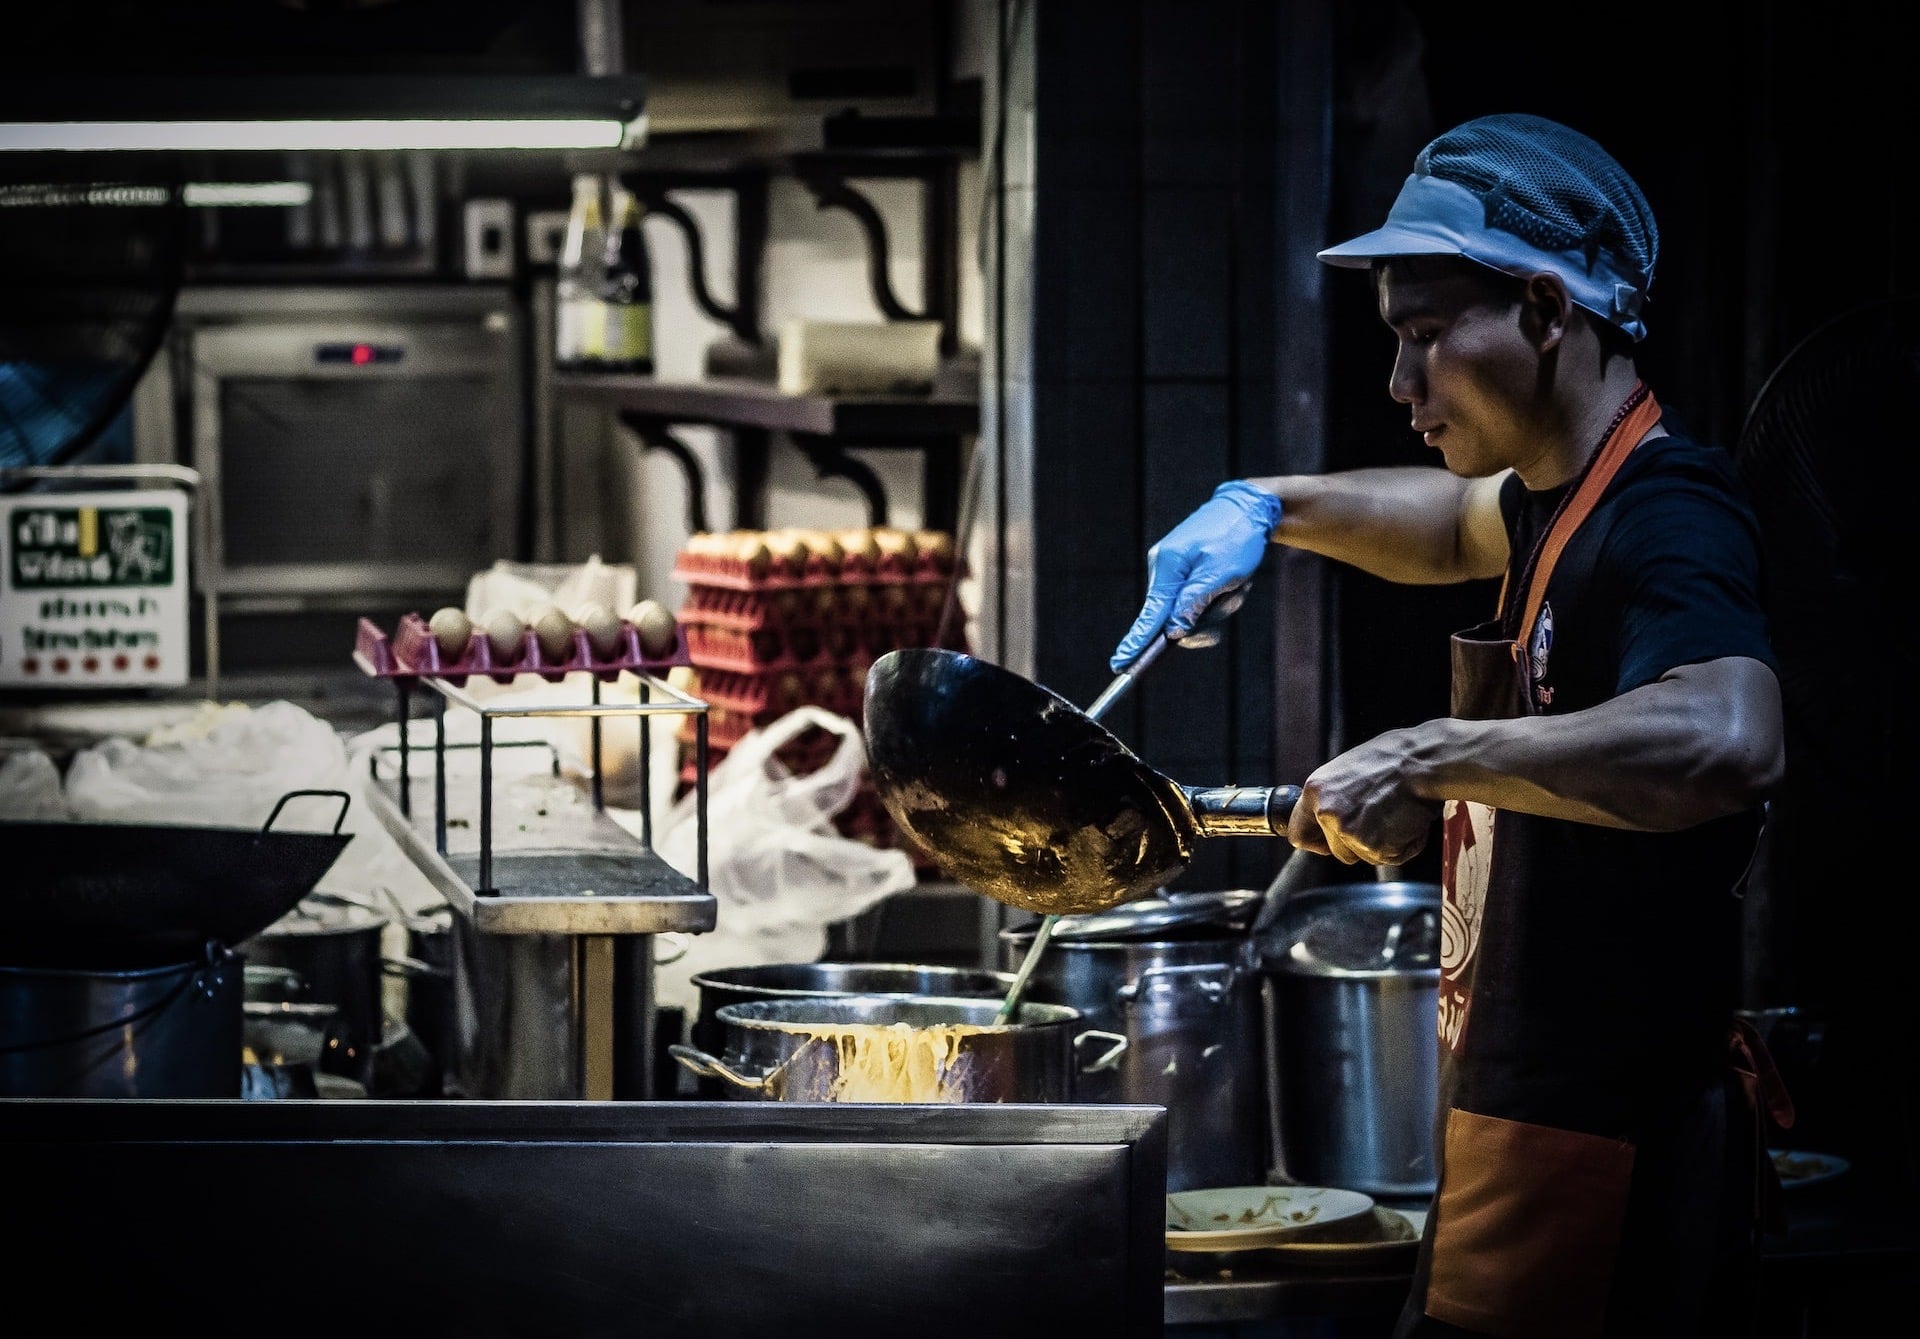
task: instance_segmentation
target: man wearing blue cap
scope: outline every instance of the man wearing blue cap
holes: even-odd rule
[[[1205,606],[1249,581],[1270,542],[1310,550],[1393,581],[1428,585],[1502,576],[1496,617],[1454,636],[1452,715],[1374,737],[1309,775],[1287,831],[1293,845],[1349,863],[1403,864],[1423,850],[1437,818],[1442,834],[1439,1182],[1400,1336],[1739,1335],[1750,1329],[1757,1232],[1778,1218],[1766,1123],[1789,1124],[1792,1110],[1756,1035],[1737,1019],[1740,882],[1783,762],[1782,707],[1760,601],[1759,535],[1727,454],[1669,427],[1634,362],[1659,245],[1652,211],[1630,176],[1592,139],[1538,116],[1496,115],[1463,123],[1425,146],[1382,228],[1319,253],[1330,265],[1371,268],[1381,316],[1398,339],[1388,390],[1444,464],[1228,481],[1151,549],[1148,599],[1112,662],[1123,670],[1162,632],[1200,645],[1219,636]]]

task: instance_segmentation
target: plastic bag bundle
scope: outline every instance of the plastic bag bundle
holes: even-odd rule
[[[866,910],[916,882],[913,866],[905,851],[876,848],[840,834],[832,820],[853,801],[867,767],[863,737],[851,719],[807,705],[742,738],[709,774],[709,887],[719,903],[715,930],[691,937],[684,955],[656,966],[656,997],[660,1004],[696,1010],[698,993],[690,978],[701,972],[727,967],[816,960],[826,946],[826,927]],[[697,831],[694,796],[690,793],[676,804],[656,847],[662,858],[689,877],[697,876]],[[798,776],[775,756],[777,751],[815,727],[839,736],[834,754],[817,770]]]
[[[37,748],[0,756],[0,819],[19,821],[35,821],[64,820],[70,817],[58,768],[49,755]]]

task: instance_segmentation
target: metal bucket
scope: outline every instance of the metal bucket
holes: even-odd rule
[[[0,966],[0,1097],[235,1098],[241,1096],[244,979],[241,961],[228,950],[213,946],[200,961],[126,970],[93,970]]]
[[[994,1025],[998,1000],[850,996],[838,998],[754,1001],[724,1006],[717,1013],[724,1040],[721,1058],[686,1045],[669,1048],[676,1059],[698,1075],[727,1082],[732,1097],[801,1102],[902,1100],[847,1091],[841,1042],[874,1037],[878,1030],[905,1024],[923,1039],[944,1026],[980,1028],[953,1035],[950,1054],[934,1065],[937,1092],[907,1100],[947,1103],[999,1102],[1062,1103],[1072,1101],[1076,1075],[1113,1065],[1127,1046],[1125,1037],[1084,1027],[1079,1011],[1060,1005],[1032,1003],[1021,1006],[1010,1024]]]
[[[1267,1169],[1259,974],[1248,936],[1205,923],[1154,925],[1156,904],[1143,901],[1139,929],[1129,926],[1127,905],[1106,913],[1097,938],[1057,933],[1044,950],[1031,979],[1041,996],[1078,1009],[1090,1025],[1122,1033],[1130,1045],[1115,1068],[1083,1081],[1079,1101],[1158,1104],[1168,1109],[1168,1189],[1261,1184]],[[1003,960],[1017,967],[1036,933],[1025,927],[1000,931]]]
[[[1361,882],[1302,890],[1292,895],[1258,944],[1262,969],[1273,1178],[1282,1182],[1349,1188],[1382,1197],[1431,1196],[1436,1182],[1433,1140],[1438,1088],[1438,918],[1442,891],[1435,883]]]

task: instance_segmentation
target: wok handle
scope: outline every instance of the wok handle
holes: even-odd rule
[[[1290,812],[1301,796],[1301,787],[1288,785],[1269,787],[1182,787],[1202,836],[1281,836],[1285,833]]]
[[[300,797],[326,797],[337,798],[340,802],[340,809],[335,821],[332,831],[337,834],[340,830],[350,804],[350,796],[345,791],[326,789],[303,790],[290,791],[284,794],[276,804],[261,829],[264,833],[270,830],[282,809],[289,800]]]
[[[690,1045],[675,1043],[668,1046],[669,1053],[680,1063],[697,1076],[720,1079],[744,1089],[757,1092],[765,1090],[767,1079],[750,1079],[738,1073],[713,1056]]]

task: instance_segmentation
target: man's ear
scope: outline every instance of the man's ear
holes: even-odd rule
[[[1543,352],[1557,347],[1566,334],[1573,315],[1574,304],[1561,277],[1549,272],[1540,272],[1525,280],[1521,298],[1523,327]]]

